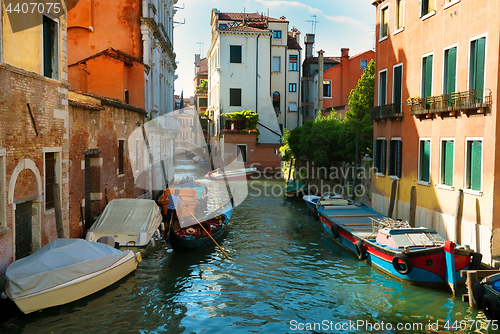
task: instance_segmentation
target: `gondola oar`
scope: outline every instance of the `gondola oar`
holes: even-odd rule
[[[205,232],[212,240],[218,247],[229,260],[229,257],[225,251],[222,248],[216,241],[209,233],[201,223],[194,215],[184,203],[181,203],[182,205],[190,214],[195,220],[202,228]]]

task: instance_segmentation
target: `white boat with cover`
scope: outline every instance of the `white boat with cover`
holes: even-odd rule
[[[85,238],[88,241],[97,241],[100,237],[109,236],[113,237],[120,247],[132,247],[145,248],[150,242],[155,233],[158,230],[162,220],[161,210],[154,200],[125,198],[123,199],[115,199],[108,203],[108,204],[97,220],[88,231]]]
[[[10,299],[15,302],[19,309],[26,314],[53,306],[65,304],[87,296],[100,290],[114,283],[134,271],[141,260],[141,255],[130,250],[120,251],[103,243],[98,242],[94,243],[79,239],[56,239],[34,253],[11,264],[6,271],[7,284],[5,292]]]

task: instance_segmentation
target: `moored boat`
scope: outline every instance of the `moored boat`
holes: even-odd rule
[[[176,229],[172,223],[169,227],[169,231],[168,240],[173,249],[177,251],[188,251],[203,247],[214,243],[214,241],[219,239],[226,229],[231,218],[234,207],[234,201],[232,197],[225,205],[205,215],[205,218],[196,219],[183,214],[180,219],[180,228]]]
[[[305,195],[302,197],[305,202],[309,208],[314,207],[316,207],[317,202],[320,200],[321,196],[311,195]],[[327,199],[336,200],[344,200],[342,196],[338,195],[332,195],[324,197],[324,200],[329,200]]]
[[[219,181],[224,181],[225,179],[230,180],[249,178],[256,172],[257,168],[252,167],[250,168],[242,168],[238,169],[226,170],[222,171],[221,169],[217,169],[213,171],[209,172],[205,175],[206,179],[210,180]]]
[[[472,291],[469,291],[469,298],[472,298],[473,303],[476,308],[483,310],[487,318],[492,321],[500,321],[500,272],[486,277],[480,283],[476,282],[472,283]]]
[[[356,254],[359,259],[377,267],[388,274],[408,283],[427,286],[440,286],[449,285],[454,293],[459,282],[464,282],[460,275],[461,270],[472,269],[480,264],[481,255],[466,247],[457,246],[451,241],[445,241],[435,230],[424,228],[413,228],[404,222],[386,217],[365,206],[352,204],[341,208],[329,205],[328,201],[319,200],[314,214],[316,219],[321,220],[326,233],[333,237],[336,242]]]
[[[101,237],[108,236],[112,236],[119,245],[119,247],[126,248],[133,247],[139,249],[144,249],[150,244],[154,235],[159,229],[162,219],[161,211],[154,200],[142,199],[122,198],[124,199],[115,199],[109,202],[102,213],[97,220],[87,232],[85,239],[88,241],[96,241]]]
[[[307,188],[305,184],[298,180],[290,180],[284,190],[284,193],[286,197],[295,197],[302,196],[307,193]]]
[[[11,264],[6,271],[7,284],[6,293],[9,298],[14,301],[20,310],[26,314],[53,306],[65,304],[92,294],[114,283],[134,271],[141,260],[141,253],[135,253],[131,250],[121,251],[100,242],[89,242],[82,239],[56,239],[34,253]]]

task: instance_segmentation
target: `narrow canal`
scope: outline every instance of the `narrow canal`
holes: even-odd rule
[[[469,308],[467,304],[443,290],[416,287],[402,283],[359,261],[354,255],[340,247],[324,233],[320,224],[307,215],[307,208],[302,200],[286,200],[280,196],[271,196],[285,183],[261,178],[250,182],[249,197],[235,209],[230,225],[220,244],[231,258],[227,260],[215,246],[191,253],[175,253],[166,244],[145,254],[136,271],[108,288],[76,302],[26,315],[19,313],[13,303],[0,316],[0,333],[249,333],[285,333],[304,332],[349,333],[427,333],[444,332],[447,322],[475,327],[478,323],[465,321],[480,319],[486,324],[484,315]],[[454,333],[487,333],[487,330],[459,330]],[[397,324],[402,324],[407,329],[397,330]],[[310,326],[312,330],[300,330]]]

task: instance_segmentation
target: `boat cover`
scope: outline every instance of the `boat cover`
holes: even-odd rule
[[[15,299],[42,291],[109,267],[128,254],[128,252],[122,252],[107,245],[102,243],[91,242],[81,239],[61,239],[54,240],[34,253],[11,264],[6,271],[6,276],[8,280],[10,298]]]
[[[150,229],[155,220],[155,217],[159,209],[154,200],[144,199],[131,199],[126,198],[122,199],[114,199],[108,204],[98,219],[88,231],[95,231],[101,233],[119,234],[120,233],[147,233]]]

